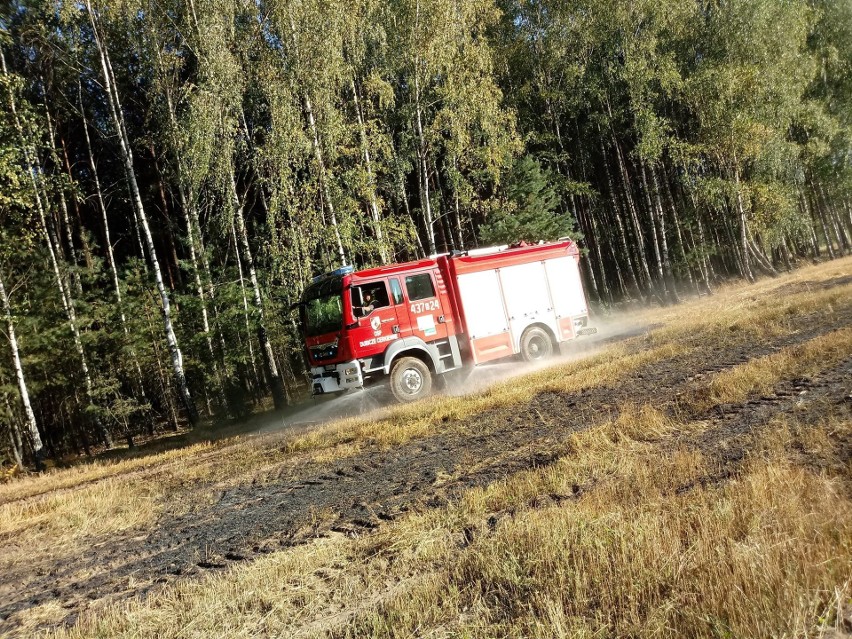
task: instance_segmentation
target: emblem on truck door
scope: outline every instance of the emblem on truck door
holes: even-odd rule
[[[371,326],[374,331],[376,331],[380,330],[381,322],[381,318],[377,316],[376,316],[371,319]]]

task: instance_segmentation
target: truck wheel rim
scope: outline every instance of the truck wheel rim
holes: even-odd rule
[[[546,351],[545,345],[541,337],[536,336],[531,339],[528,344],[528,351],[532,359],[538,359],[543,357]]]
[[[405,391],[411,394],[415,394],[422,388],[423,380],[419,371],[413,368],[410,368],[405,370],[402,376],[402,385]]]

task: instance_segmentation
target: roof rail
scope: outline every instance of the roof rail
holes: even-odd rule
[[[507,245],[499,245],[501,246],[487,247],[474,249],[467,251],[467,255],[472,257],[491,254],[501,252],[508,249],[510,247]]]

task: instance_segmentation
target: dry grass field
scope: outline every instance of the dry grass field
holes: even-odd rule
[[[638,311],[607,321],[642,329],[583,354],[468,395],[448,396],[296,432],[234,438],[125,460],[86,464],[0,485],[0,635],[65,637],[825,637],[852,637],[852,258],[806,268],[752,285],[736,284],[674,307]]]

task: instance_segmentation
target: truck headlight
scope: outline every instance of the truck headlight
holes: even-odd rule
[[[344,374],[348,376],[351,375],[355,375],[357,371],[357,369],[353,367],[345,369]]]

